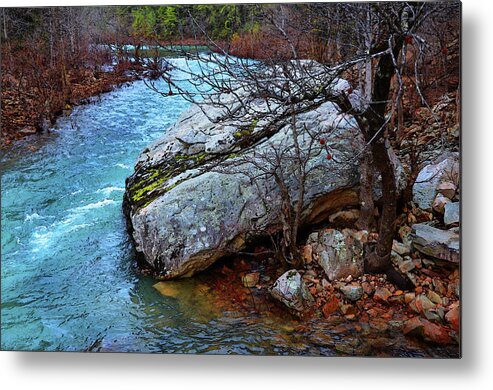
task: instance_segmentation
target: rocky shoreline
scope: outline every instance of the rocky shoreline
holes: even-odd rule
[[[298,115],[297,121],[323,135],[335,158],[329,162],[323,157],[314,159],[314,165],[320,168],[308,182],[303,215],[304,232],[311,232],[300,250],[303,254],[303,266],[298,269],[285,269],[271,256],[264,257],[264,263],[277,262],[277,267],[246,268],[251,272],[231,272],[231,279],[270,302],[278,301],[288,312],[307,323],[315,319],[322,321],[342,321],[363,327],[389,328],[432,344],[458,346],[460,338],[460,241],[459,236],[460,212],[459,153],[445,152],[428,160],[419,172],[412,190],[412,202],[404,206],[396,222],[396,231],[392,254],[393,266],[412,281],[415,290],[402,291],[387,281],[386,275],[365,274],[364,253],[376,243],[377,233],[353,230],[359,216],[358,183],[359,177],[357,164],[341,164],[356,154],[362,143],[355,121],[341,113],[329,102],[316,109]],[[253,120],[247,131],[234,122],[212,124],[199,108],[193,106],[166,132],[165,136],[143,151],[137,161],[134,174],[127,180],[123,206],[129,229],[143,265],[157,278],[163,281],[179,277],[188,277],[203,271],[219,260],[228,257],[238,258],[239,251],[264,252],[255,243],[268,232],[272,234],[280,229],[276,216],[263,206],[248,180],[240,174],[225,173],[221,168],[230,161],[266,147],[266,138],[271,143],[282,142],[288,135],[285,123],[278,123],[275,130]],[[396,156],[394,165],[400,190],[404,189],[406,180],[405,171]],[[271,202],[276,202],[276,189],[265,183]],[[208,112],[212,117],[221,115],[212,106]],[[324,128],[333,130],[324,134]]]

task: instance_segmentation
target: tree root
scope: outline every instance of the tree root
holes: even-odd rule
[[[402,290],[406,291],[414,289],[414,285],[410,279],[406,276],[402,274],[393,267],[390,260],[390,254],[385,256],[380,256],[372,250],[367,256],[365,260],[365,272],[372,273],[382,273],[387,275],[388,281],[392,283]]]

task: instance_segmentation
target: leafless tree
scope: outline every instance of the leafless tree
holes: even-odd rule
[[[163,92],[156,83],[150,82],[150,86],[164,94],[180,93],[187,99],[203,108],[205,116],[209,106],[222,107],[224,115],[210,119],[213,123],[231,119],[248,126],[255,120],[260,130],[250,134],[243,150],[276,131],[289,120],[295,121],[296,115],[329,101],[335,103],[342,113],[353,115],[357,122],[367,146],[347,164],[362,161],[364,178],[371,178],[374,170],[381,176],[382,202],[377,245],[366,255],[366,267],[369,272],[385,272],[396,283],[404,288],[410,287],[409,281],[392,268],[390,257],[395,228],[398,193],[389,140],[395,131],[390,125],[395,112],[399,109],[404,91],[402,74],[406,61],[406,45],[415,44],[421,53],[428,45],[420,30],[424,22],[436,11],[444,12],[447,7],[457,7],[457,3],[400,3],[343,4],[345,6],[330,4],[318,5],[318,24],[321,17],[327,26],[336,21],[338,27],[347,25],[335,34],[328,34],[331,39],[335,39],[337,48],[337,61],[316,62],[304,60],[299,51],[298,36],[294,31],[313,28],[313,20],[291,20],[284,7],[280,13],[277,6],[265,7],[263,17],[270,23],[272,31],[280,37],[290,54],[290,59],[274,55],[262,62],[232,57],[223,47],[212,40],[197,22],[198,33],[208,38],[213,53],[198,55],[182,52],[188,60],[198,64],[199,72],[187,65],[171,72],[163,70],[161,77],[169,88]],[[294,198],[286,191],[281,168],[284,151],[274,151],[275,158],[264,166],[267,158],[263,155],[262,164],[250,161],[265,175],[273,177],[282,195],[284,244],[296,257],[295,238],[299,224],[299,208],[303,201],[304,161],[311,156],[297,152],[295,143],[293,157],[297,164],[298,192]],[[340,78],[351,73],[365,67],[364,94],[355,92],[352,88],[342,89],[336,87]],[[363,181],[361,198],[365,201],[364,219],[373,217],[373,186],[371,181]],[[298,128],[294,121],[291,125],[293,140],[310,129]],[[193,86],[192,90],[183,88],[179,74],[189,79]],[[414,87],[424,101],[417,76]],[[372,226],[370,221],[360,220],[360,226]],[[356,18],[357,23],[350,23],[350,17]],[[356,39],[350,40],[351,33],[356,34]],[[346,26],[357,25],[354,29]]]

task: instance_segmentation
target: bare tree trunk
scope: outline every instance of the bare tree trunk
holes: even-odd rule
[[[365,65],[365,101],[370,103],[372,95],[372,61],[370,58],[366,60]],[[367,23],[365,35],[365,49],[368,53],[370,51],[371,47],[372,36],[371,31],[372,26],[371,21],[371,6],[369,3],[367,6]]]
[[[382,210],[379,229],[379,236],[375,250],[368,258],[367,267],[370,272],[386,272],[390,265],[390,256],[395,229],[396,211],[397,193],[395,179],[394,168],[390,159],[385,141],[383,138],[371,145],[373,158],[376,166],[381,175],[382,187]]]
[[[379,223],[379,235],[375,249],[366,256],[366,270],[373,273],[386,273],[391,281],[403,289],[411,289],[412,283],[394,270],[391,261],[391,253],[395,228],[397,197],[397,187],[395,178],[394,167],[388,152],[389,145],[386,141],[386,108],[389,95],[391,82],[395,71],[392,55],[397,58],[403,46],[403,37],[397,37],[391,50],[393,54],[387,54],[381,57],[377,65],[374,78],[372,98],[369,108],[364,112],[367,125],[364,133],[366,142],[371,144],[371,151],[373,160],[382,180],[382,211]]]
[[[375,227],[373,192],[373,171],[372,167],[373,165],[372,154],[370,150],[366,149],[361,159],[360,164],[360,216],[356,224],[357,228],[360,229],[370,231]]]

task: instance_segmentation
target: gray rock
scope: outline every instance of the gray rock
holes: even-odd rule
[[[399,270],[403,273],[405,274],[415,269],[415,265],[413,261],[411,260],[404,260],[399,266]]]
[[[345,298],[351,301],[356,301],[360,299],[363,295],[364,292],[362,287],[358,286],[350,285],[346,285],[348,286],[341,286],[339,290],[344,294]]]
[[[455,229],[447,230],[441,230],[423,223],[413,225],[413,247],[417,250],[429,256],[455,263],[460,263],[460,246],[459,234]]]
[[[272,153],[273,147],[293,144],[289,121],[278,123],[274,129],[266,126],[266,119],[257,120],[253,117],[247,127],[248,114],[241,123],[230,120],[214,123],[208,119],[222,117],[224,108],[206,107],[207,117],[199,107],[192,106],[161,138],[142,152],[137,161],[134,174],[127,179],[123,205],[136,250],[142,254],[145,261],[165,278],[186,277],[205,269],[218,259],[242,250],[250,238],[280,230],[279,215],[281,199],[278,187],[272,178],[260,178],[255,185],[245,174],[261,173],[250,166],[244,166],[241,172],[231,168],[235,163],[253,161],[261,154]],[[296,120],[299,128],[305,127],[326,140],[333,157],[330,161],[326,159],[322,146],[317,143],[307,167],[311,172],[307,178],[302,217],[302,224],[319,223],[338,210],[359,204],[358,196],[359,170],[357,164],[342,164],[354,158],[364,145],[355,118],[338,112],[334,104],[327,102],[312,110],[298,114]],[[298,184],[289,164],[294,159],[286,159],[287,186],[295,198]],[[309,136],[302,134],[298,140],[303,151],[313,146]],[[263,98],[251,102],[252,107],[259,112],[266,108]],[[359,258],[357,269],[361,269]]]
[[[442,182],[448,182],[458,180],[459,174],[459,153],[451,153],[448,157],[439,162],[425,166],[419,173],[415,183],[413,186],[413,199],[420,209],[431,211],[433,203],[438,192],[437,188],[439,187]]]
[[[396,252],[393,249],[391,252],[391,260],[395,265],[399,267],[402,263],[404,260],[401,255]]]
[[[395,240],[393,240],[392,250],[396,252],[398,254],[402,256],[406,256],[406,255],[410,254],[411,249],[410,246],[403,243],[401,243]]]
[[[348,229],[344,229],[341,231],[333,229],[325,229],[325,230],[311,234],[307,242],[313,246],[313,253],[318,254],[318,263],[324,270],[329,280],[332,281],[336,279],[347,278],[348,276],[357,277],[363,274],[364,270],[364,250],[363,245],[366,243],[368,234],[366,231],[359,231]]]
[[[446,226],[458,224],[460,221],[460,204],[459,202],[455,202],[453,203],[449,203],[445,205],[444,214],[444,222]]]
[[[302,313],[307,311],[314,305],[314,297],[311,295],[302,279],[301,275],[294,268],[281,275],[276,281],[270,290],[272,296],[284,304],[290,309],[296,313]]]

